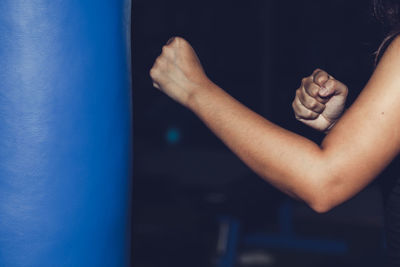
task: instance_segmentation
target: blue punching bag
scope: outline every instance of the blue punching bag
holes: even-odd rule
[[[129,220],[131,181],[131,97],[130,64],[130,0],[0,0],[0,267],[101,267],[128,266],[130,243]]]

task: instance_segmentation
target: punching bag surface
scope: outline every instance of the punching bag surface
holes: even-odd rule
[[[131,97],[130,66],[130,2],[126,0],[0,0],[0,267],[101,267],[128,266],[130,237],[129,228],[131,157]]]

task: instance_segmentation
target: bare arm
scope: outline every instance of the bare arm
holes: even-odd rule
[[[188,43],[180,38],[176,38],[173,42],[167,45],[151,71],[155,86],[197,114],[217,136],[251,168],[263,178],[281,190],[302,199],[318,212],[324,212],[350,198],[373,180],[397,154],[400,148],[400,40],[395,40],[382,59],[380,64],[365,88],[351,108],[346,112],[333,129],[326,137],[320,146],[305,138],[277,126],[250,110],[234,99],[213,83],[206,77],[194,52]]]

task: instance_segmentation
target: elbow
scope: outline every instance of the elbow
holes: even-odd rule
[[[326,213],[333,209],[336,206],[329,203],[325,203],[327,202],[322,200],[321,201],[317,201],[308,205],[316,212],[320,214]]]
[[[321,194],[319,190],[312,190],[309,194],[301,196],[300,194],[293,194],[295,199],[304,201],[311,209],[317,213],[323,214],[328,212],[338,205],[338,204],[333,203],[331,195],[328,193]]]
[[[298,198],[302,199],[309,207],[317,213],[326,213],[330,211],[355,195],[361,188],[359,182],[362,178],[359,177],[358,173],[355,173],[353,169],[345,168],[341,165],[337,164],[337,160],[333,160],[331,156],[322,154],[318,156],[313,166],[302,171],[300,175],[294,176],[295,186],[291,187],[292,190]]]
[[[327,177],[326,175],[314,180],[319,182],[313,184],[309,189],[307,196],[304,199],[309,206],[316,212],[321,214],[328,212],[345,201],[346,197],[343,193],[344,193],[342,179],[338,179],[337,176],[331,176]]]

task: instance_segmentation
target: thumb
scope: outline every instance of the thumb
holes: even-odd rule
[[[334,95],[346,95],[347,93],[347,86],[342,83],[341,82],[334,79],[328,79],[321,87],[321,88],[319,91],[319,96],[324,97],[322,98],[330,97]]]

